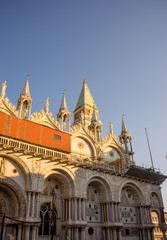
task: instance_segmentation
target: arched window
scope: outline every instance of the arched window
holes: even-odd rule
[[[51,203],[46,203],[42,205],[40,210],[41,224],[39,230],[39,235],[48,235],[52,236],[56,235],[56,209],[53,207],[51,207]]]

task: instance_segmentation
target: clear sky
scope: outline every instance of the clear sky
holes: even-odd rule
[[[50,110],[55,118],[58,112],[64,89],[66,89],[66,98],[69,111],[73,113],[83,82],[83,77],[86,76],[88,85],[96,104],[100,111],[99,117],[103,124],[103,137],[109,133],[109,121],[113,122],[115,136],[119,136],[121,129],[121,115],[125,113],[125,121],[133,141],[134,158],[137,165],[151,166],[145,131],[145,126],[148,132],[154,164],[163,174],[167,175],[167,72],[167,0],[161,0],[44,0],[0,0],[0,84],[6,79],[7,87],[6,94],[15,105],[24,86],[27,74],[31,74],[29,80],[31,95],[33,99],[32,112],[38,112],[44,108],[46,97],[50,99]],[[165,206],[167,211],[167,179],[162,188]]]

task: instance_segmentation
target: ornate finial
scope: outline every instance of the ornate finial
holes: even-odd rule
[[[6,82],[5,80],[2,84],[2,90],[0,95],[0,99],[3,99],[5,96],[5,92],[7,87]]]
[[[45,113],[47,113],[49,112],[49,97],[47,97],[45,103],[45,111],[44,109]]]
[[[66,89],[63,90],[63,95],[65,95],[65,93]]]
[[[83,80],[84,80],[84,81],[85,83],[87,79],[86,78],[85,76]]]
[[[111,121],[110,122],[110,132],[113,137],[113,125]]]
[[[124,120],[124,118],[125,114],[122,114],[122,120]]]
[[[29,79],[30,73],[29,75],[28,73],[27,78],[27,82]]]

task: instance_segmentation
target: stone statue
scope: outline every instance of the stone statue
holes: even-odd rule
[[[98,146],[97,149],[97,157],[100,158],[102,157],[102,151],[100,146]]]
[[[49,112],[49,98],[48,96],[45,102],[45,110],[44,110],[46,114]]]
[[[5,80],[2,84],[2,89],[0,97],[1,99],[5,97],[5,92],[7,87],[6,82]]]
[[[111,121],[110,122],[110,133],[112,137],[113,135],[113,125]]]

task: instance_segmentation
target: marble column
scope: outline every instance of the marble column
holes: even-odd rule
[[[115,227],[113,230],[113,240],[117,240],[117,233]]]
[[[105,234],[105,228],[103,228],[102,232],[103,230],[103,240],[105,240],[106,239]]]
[[[114,204],[115,210],[115,219],[117,223],[118,221],[118,214],[117,203]]]
[[[115,218],[114,209],[114,204],[112,202],[111,206],[112,216],[112,221],[115,222]]]
[[[120,208],[120,204],[119,202],[117,208],[118,206],[118,222],[121,222],[121,213]]]
[[[17,240],[21,240],[22,229],[22,225],[18,225],[18,231],[17,236]]]
[[[140,218],[142,224],[143,222],[143,216],[142,211],[142,207],[139,207],[140,213]]]
[[[69,206],[69,220],[71,220],[71,200],[70,197],[68,201],[69,205],[68,208]]]
[[[36,227],[36,240],[38,240],[38,236],[40,224],[39,223]]]
[[[75,215],[74,219],[77,220],[77,198],[74,199],[74,204],[75,208],[74,213],[75,214],[74,217]]]
[[[30,208],[31,196],[31,192],[27,192],[27,214],[26,212],[27,216],[28,218],[30,215]]]
[[[30,240],[36,240],[36,226],[34,226],[36,225],[32,226],[32,239]]]
[[[76,226],[74,229],[74,240],[78,240],[78,228]]]
[[[107,228],[107,240],[110,240],[110,235],[109,228]]]
[[[145,240],[145,232],[143,228],[142,231],[142,240]]]
[[[78,202],[79,209],[78,207],[79,215],[79,220],[81,220],[81,199],[80,198],[78,199],[79,203]]]
[[[109,222],[110,221],[109,214],[109,203],[106,203],[106,209],[107,221]]]
[[[81,240],[85,240],[85,228],[83,226],[81,229]]]
[[[106,221],[104,219],[104,211],[103,204],[101,204],[101,208],[102,218],[102,222]]]
[[[33,192],[32,195],[31,200],[32,198],[31,205],[31,217],[34,217],[35,201],[35,192]]]
[[[71,240],[72,240],[71,237],[71,228],[68,228],[67,233],[68,239]]]
[[[68,218],[68,199],[66,199],[65,202],[65,208],[66,210],[65,213],[66,211],[65,220],[69,219]]]
[[[62,217],[64,221],[65,219],[65,209],[66,211],[65,206],[65,199],[63,199],[63,203],[62,206],[63,204],[62,213]]]
[[[85,202],[86,200],[84,198],[82,203],[83,207],[82,210],[83,208],[83,220],[85,220],[85,206],[86,208]]]
[[[104,222],[106,222],[106,211],[105,202],[103,205],[103,212],[104,218]]]
[[[118,240],[121,240],[122,238],[121,229],[119,227],[118,234]]]
[[[24,240],[29,240],[30,227],[31,226],[27,225],[25,227],[25,236]]]
[[[39,211],[40,213],[39,204],[39,193],[36,193],[36,211],[35,216],[38,217],[39,217]]]
[[[140,228],[139,231],[139,239],[142,240],[142,233]]]

